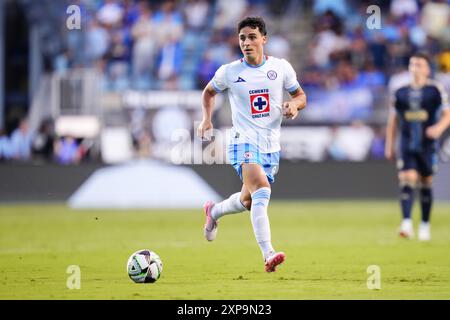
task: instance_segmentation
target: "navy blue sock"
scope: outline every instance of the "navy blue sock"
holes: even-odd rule
[[[409,219],[411,218],[411,214],[414,198],[414,190],[411,186],[407,185],[405,185],[401,187],[401,191],[400,200],[403,218],[404,219]]]
[[[428,187],[423,187],[420,192],[420,196],[422,215],[422,221],[425,222],[429,222],[433,199],[432,189]]]

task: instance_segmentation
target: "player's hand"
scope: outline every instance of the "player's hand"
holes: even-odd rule
[[[285,117],[288,119],[294,119],[298,116],[299,112],[296,105],[294,103],[288,102],[284,102],[283,105],[283,109],[282,107],[284,117]]]
[[[202,120],[197,129],[197,136],[201,138],[204,141],[208,140],[207,133],[207,132],[211,132],[210,130],[214,129],[213,128],[212,122],[209,120],[204,120],[206,119]]]
[[[435,125],[428,127],[426,130],[426,136],[431,139],[437,139],[441,136],[442,132],[441,127],[437,125]]]

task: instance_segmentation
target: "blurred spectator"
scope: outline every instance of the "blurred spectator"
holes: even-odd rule
[[[53,67],[56,73],[63,75],[69,70],[71,58],[71,54],[69,50],[67,50],[55,57],[53,64]]]
[[[402,18],[400,17],[407,16],[413,16],[418,13],[418,5],[416,0],[392,0],[391,3],[390,8],[390,12],[392,16]]]
[[[448,25],[449,18],[450,12],[450,7],[446,0],[438,0],[436,1],[428,1],[423,8],[422,13],[422,25],[427,34],[435,38],[439,38],[442,34],[444,30]]]
[[[162,47],[160,51],[156,61],[157,69],[157,73],[158,79],[163,80],[163,81],[176,78],[181,70],[183,53],[181,45],[176,39],[172,38],[168,38],[166,43]]]
[[[388,83],[388,89],[389,93],[393,93],[394,92],[401,87],[406,85],[411,81],[409,72],[405,69],[401,69],[397,68],[397,72],[392,75]]]
[[[178,42],[181,38],[183,36],[184,30],[182,15],[176,6],[176,2],[173,0],[165,0],[160,9],[155,14],[153,18],[153,22],[155,27],[155,33],[158,41],[158,45],[162,46],[168,42],[166,41],[174,42]]]
[[[102,58],[106,53],[108,49],[110,40],[109,35],[106,29],[102,27],[96,18],[93,18],[90,22],[86,34],[86,40],[85,53],[88,65],[92,65],[96,61]]]
[[[313,7],[313,11],[315,15],[319,15],[324,13],[327,11],[331,11],[338,15],[342,17],[344,17],[348,14],[348,10],[347,1],[345,0],[315,0],[314,3]]]
[[[321,68],[326,68],[330,67],[330,58],[332,54],[337,54],[350,48],[350,41],[342,32],[340,20],[330,11],[327,11],[319,20],[317,27],[318,31],[313,42],[313,47],[311,51],[311,58],[315,65]]]
[[[13,155],[10,140],[8,136],[1,128],[0,130],[0,160],[9,160],[12,156]]]
[[[387,62],[389,53],[388,50],[388,45],[386,40],[381,33],[377,33],[374,37],[373,41],[369,42],[368,47],[370,53],[373,58],[373,60],[374,64],[377,69],[386,70]]]
[[[367,60],[364,66],[364,68],[359,74],[358,79],[357,81],[360,86],[370,87],[376,89],[382,89],[386,85],[386,81],[385,74],[379,70],[376,69],[372,61],[368,60]]]
[[[267,44],[266,47],[267,54],[270,55],[280,58],[288,59],[291,51],[290,44],[288,40],[281,34],[280,33],[276,33],[272,35],[271,35]]]
[[[243,16],[246,11],[249,3],[245,0],[233,0],[231,4],[229,0],[217,0],[216,7],[218,13],[217,14],[214,21],[214,29],[222,30],[225,29],[230,29],[234,30],[236,25]]]
[[[187,29],[193,31],[197,31],[201,30],[205,27],[207,22],[210,5],[208,1],[204,0],[188,0],[184,7],[183,12],[185,19]]]
[[[20,121],[20,123],[17,129],[15,129],[11,135],[11,140],[10,138],[12,157],[13,159],[22,160],[26,161],[31,159],[31,151],[32,145],[33,135],[29,127],[28,120],[24,119]]]
[[[447,50],[438,56],[438,70],[436,73],[436,80],[440,82],[444,87],[447,92],[450,92],[450,50]]]
[[[82,153],[78,143],[73,137],[68,136],[60,138],[55,144],[55,158],[58,163],[66,165],[71,164],[75,164],[79,163],[82,158]]]
[[[379,160],[383,160],[385,157],[385,152],[384,154],[385,146],[385,127],[379,127],[374,130],[374,136],[371,147],[370,154],[373,159]]]
[[[55,144],[53,122],[51,119],[47,119],[42,121],[38,131],[34,137],[32,143],[32,148],[33,154],[36,159],[41,160],[51,161],[53,157],[54,153],[54,142]]]
[[[200,88],[204,88],[209,82],[213,77],[215,73],[220,66],[220,64],[214,60],[211,51],[206,51],[204,56],[201,60],[200,65],[198,68],[197,83],[197,87]]]
[[[150,77],[153,72],[153,65],[156,53],[156,40],[154,35],[155,31],[155,27],[151,19],[152,15],[151,9],[146,1],[139,1],[139,15],[136,22],[133,26],[131,32],[134,41],[132,61],[132,65],[133,75],[138,82],[144,84],[138,87],[144,89],[149,89],[150,85]]]
[[[210,43],[206,51],[209,57],[215,62],[220,65],[228,63],[232,61],[233,55],[233,50],[226,41],[227,37],[227,33],[218,31],[213,33],[211,38]]]
[[[138,20],[140,13],[139,14],[140,9],[139,8],[140,2],[147,2],[148,4],[148,0],[122,0],[123,2],[123,6],[122,6],[124,11],[123,18],[123,24],[128,27],[133,25]]]
[[[100,22],[101,23],[108,28],[112,28],[115,27],[122,22],[124,11],[122,7],[119,4],[117,0],[104,0],[103,6],[99,9],[97,13],[97,17]]]
[[[111,89],[116,90],[123,90],[128,88],[129,84],[129,66],[130,50],[128,44],[127,46],[126,31],[124,30],[117,30],[112,33],[111,38],[112,36],[110,47],[106,55],[106,58],[108,62],[107,70],[109,81],[110,81]]]

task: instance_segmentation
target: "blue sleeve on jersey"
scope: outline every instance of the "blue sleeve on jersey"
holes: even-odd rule
[[[211,83],[215,91],[218,93],[222,92],[222,90],[220,90],[214,80],[212,80]]]
[[[297,82],[295,85],[287,89],[287,90],[289,93],[293,92],[299,88],[300,88],[300,84]]]

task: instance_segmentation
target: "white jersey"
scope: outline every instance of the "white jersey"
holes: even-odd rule
[[[266,57],[260,66],[251,66],[243,59],[221,66],[216,72],[211,84],[218,93],[227,89],[231,107],[233,125],[230,144],[242,144],[247,143],[255,145],[261,153],[272,153],[280,150],[280,128],[282,120],[283,89],[292,92],[300,87],[295,72],[290,63],[283,59],[271,57]]]

